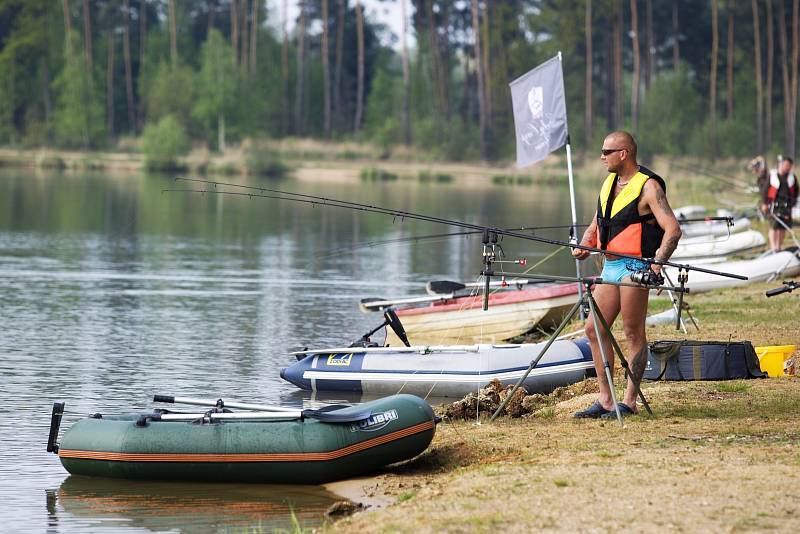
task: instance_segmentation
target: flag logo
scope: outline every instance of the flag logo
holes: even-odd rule
[[[567,119],[561,62],[558,57],[554,57],[510,83],[517,144],[517,166],[522,167],[533,164],[545,158],[551,152],[566,144],[567,134]]]

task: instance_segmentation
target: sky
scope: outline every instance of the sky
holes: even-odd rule
[[[379,0],[361,0],[366,19],[371,21],[385,24],[397,37],[395,48],[401,47],[400,37],[402,30],[402,15],[400,1],[396,0],[380,2]],[[283,0],[267,0],[270,12],[273,16],[271,22],[273,26],[279,27],[283,19]],[[289,32],[293,27],[299,13],[298,0],[288,0],[288,24]],[[408,34],[408,47],[414,46],[413,31]],[[333,12],[337,9],[337,2],[331,0],[329,9]],[[411,9],[410,0],[405,0],[406,4],[406,12],[410,17]],[[354,6],[354,0],[349,0],[349,7]],[[409,28],[412,25],[409,20]]]

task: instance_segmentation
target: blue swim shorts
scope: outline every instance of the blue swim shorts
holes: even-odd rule
[[[625,278],[629,277],[632,272],[649,269],[649,264],[645,261],[622,258],[614,260],[610,260],[606,259],[600,276],[605,281],[619,283]]]

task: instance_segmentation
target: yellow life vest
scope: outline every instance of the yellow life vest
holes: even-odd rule
[[[624,187],[616,197],[611,198],[617,178],[616,173],[610,173],[602,186],[597,207],[597,241],[599,248],[611,252],[642,257],[653,257],[660,244],[665,231],[656,224],[647,224],[656,217],[652,214],[639,215],[638,204],[645,182],[651,178],[656,180],[666,192],[666,184],[662,178],[641,165],[639,170]]]

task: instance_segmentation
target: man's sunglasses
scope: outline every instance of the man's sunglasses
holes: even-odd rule
[[[624,150],[628,150],[624,148],[617,148],[615,149],[601,149],[601,152],[603,156],[607,156],[613,153]]]

